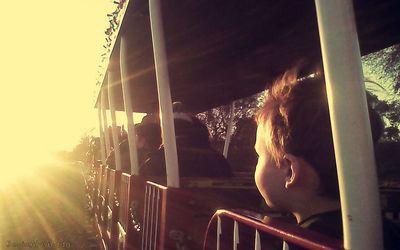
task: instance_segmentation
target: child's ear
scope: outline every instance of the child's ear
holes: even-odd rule
[[[285,163],[284,163],[287,170],[287,174],[285,182],[285,188],[290,188],[297,184],[299,180],[300,175],[301,177],[302,163],[301,158],[295,156],[291,154],[286,154],[284,157]]]

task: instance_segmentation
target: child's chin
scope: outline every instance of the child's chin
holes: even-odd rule
[[[281,204],[277,202],[266,201],[267,206],[273,210],[279,212],[285,212],[286,210],[286,208]]]

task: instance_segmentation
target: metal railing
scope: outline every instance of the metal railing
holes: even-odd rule
[[[148,185],[146,185],[144,205],[145,205],[144,210],[145,211],[143,220],[144,228],[142,236],[142,250],[148,250],[163,249],[163,241],[164,237],[163,232],[163,224],[162,218],[165,218],[165,205],[164,207],[166,196],[166,192],[167,188],[163,186],[159,185],[155,183],[148,182]]]
[[[218,210],[211,219],[207,229],[204,245],[204,250],[237,249],[252,249],[256,250],[263,249],[287,249],[291,246],[307,249],[343,249],[342,241],[330,238],[321,234],[317,233],[283,221],[276,218],[265,218],[261,215],[247,210]]]

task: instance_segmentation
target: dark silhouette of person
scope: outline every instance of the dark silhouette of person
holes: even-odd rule
[[[149,117],[152,115],[148,115],[143,118],[141,123],[135,125],[135,140],[137,149],[138,161],[139,165],[143,164],[150,155],[154,151],[158,150],[161,144],[161,130],[159,124],[153,122],[152,118]],[[126,173],[131,173],[130,154],[129,143],[126,137],[119,145],[120,150],[121,162],[121,170]],[[110,168],[115,169],[115,153],[113,149],[107,158],[107,164]]]
[[[230,166],[222,154],[212,148],[209,141],[209,135],[207,127],[199,120],[185,112],[181,103],[174,103],[174,120],[176,141],[178,157],[179,171],[181,177],[229,177],[232,175]],[[160,149],[151,154],[144,164],[141,165],[140,170],[140,175],[155,176],[166,176],[164,149],[162,145]]]

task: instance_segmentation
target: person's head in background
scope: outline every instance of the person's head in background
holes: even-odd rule
[[[206,148],[210,147],[209,136],[209,132],[206,126],[195,116],[187,111],[187,109],[182,102],[174,102],[173,105],[174,122],[177,145],[180,146],[194,148]]]
[[[125,129],[124,125],[120,126],[122,127],[118,127],[120,132],[119,133],[119,142],[121,142],[127,139],[128,138],[128,134],[126,130]]]
[[[267,88],[265,104],[260,110],[257,117],[257,138],[255,148],[259,156],[258,163],[256,167],[255,178],[258,189],[269,206],[285,212],[290,212],[294,214],[298,222],[316,214],[340,209],[338,184],[334,151],[329,113],[325,85],[322,74],[316,74],[311,77],[305,77],[298,79],[298,72],[296,68],[288,71]],[[377,114],[370,111],[372,133],[375,140],[379,138],[382,127],[382,122]]]
[[[174,121],[176,142],[178,147],[210,147],[209,138],[209,132],[206,126],[195,116],[188,112],[186,106],[181,102],[173,102],[173,115]],[[160,128],[160,118],[158,113],[147,114],[141,121],[140,126],[147,124],[157,124]],[[145,142],[139,143],[138,149]],[[156,133],[156,135],[160,134],[161,139],[161,131],[160,133]],[[162,138],[160,143],[162,145]]]
[[[154,115],[146,115],[138,125],[137,123],[135,127],[136,139],[136,145],[138,149],[142,149],[152,151],[157,150],[160,146],[162,142],[161,135],[161,130],[160,125],[157,121],[155,117],[157,117]]]

